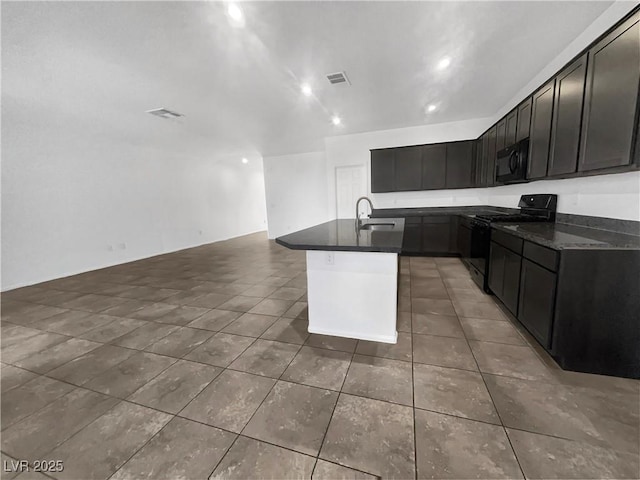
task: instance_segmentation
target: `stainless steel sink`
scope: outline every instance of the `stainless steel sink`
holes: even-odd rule
[[[361,225],[360,229],[365,230],[391,230],[395,227],[395,223],[367,223],[362,225]]]

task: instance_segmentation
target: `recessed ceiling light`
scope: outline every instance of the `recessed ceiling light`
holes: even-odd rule
[[[312,95],[312,90],[310,85],[305,83],[301,85],[301,90],[304,95],[307,96],[307,97]]]
[[[229,3],[228,7],[227,8],[227,13],[231,19],[235,21],[236,22],[242,22],[243,18],[243,13],[239,6],[237,4],[233,3]]]
[[[438,70],[443,70],[450,66],[451,60],[449,57],[444,57],[438,62],[437,66]]]
[[[341,124],[341,118],[337,116],[333,116],[331,120],[334,126],[335,124],[336,126]]]
[[[246,158],[242,158],[242,160],[241,160],[243,164],[248,164],[248,159]]]
[[[432,112],[436,110],[437,109],[436,105],[431,104],[431,105],[428,106],[427,109],[428,112]]]

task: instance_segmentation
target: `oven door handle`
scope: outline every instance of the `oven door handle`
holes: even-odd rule
[[[510,155],[509,160],[509,168],[511,173],[514,174],[517,172],[519,165],[519,155],[517,150],[513,150]]]

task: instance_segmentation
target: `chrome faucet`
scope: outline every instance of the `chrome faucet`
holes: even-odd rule
[[[358,199],[356,203],[356,226],[358,230],[360,229],[361,225],[361,220],[359,214],[359,205],[360,201],[365,200],[368,202],[372,213],[373,211],[373,205],[371,201],[368,197],[364,196]]]

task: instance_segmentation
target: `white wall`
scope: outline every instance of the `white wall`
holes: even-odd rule
[[[313,152],[307,153],[269,157],[264,157],[264,176],[266,195],[266,204],[268,220],[268,238],[273,238],[321,223],[330,219],[328,212],[326,168],[325,156],[324,152]]]
[[[3,100],[2,148],[2,290],[9,289],[266,229],[266,217],[262,161],[258,156],[245,165],[236,157],[229,159],[214,159],[207,156],[206,148],[192,147],[195,141],[176,125],[148,116],[162,131],[164,138],[153,141],[129,137],[91,118],[67,116],[5,96]]]

